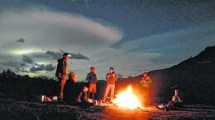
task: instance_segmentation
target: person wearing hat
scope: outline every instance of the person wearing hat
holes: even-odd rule
[[[69,59],[70,55],[69,53],[64,53],[62,58],[58,59],[58,62],[56,71],[55,75],[58,79],[59,80],[58,84],[59,82],[59,88],[58,99],[61,103],[63,100],[63,92],[64,86],[66,82],[68,74],[68,65],[67,63]]]
[[[102,100],[103,103],[107,102],[106,101],[107,96],[109,92],[110,90],[111,92],[110,97],[110,101],[111,103],[114,97],[115,87],[115,82],[117,79],[117,77],[114,71],[114,69],[115,68],[111,67],[110,66],[109,73],[107,73],[106,78],[107,82],[104,96]]]

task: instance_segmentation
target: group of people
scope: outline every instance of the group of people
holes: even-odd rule
[[[114,97],[115,86],[115,82],[117,79],[116,73],[114,72],[114,68],[112,67],[110,67],[109,71],[106,76],[107,83],[103,99],[102,100],[103,103],[106,103],[107,102],[106,99],[108,95],[109,91],[110,93],[110,101],[112,101]],[[86,79],[88,81],[89,87],[88,97],[89,99],[90,95],[92,95],[92,99],[94,102],[95,98],[95,93],[97,92],[96,88],[97,78],[95,71],[96,73],[96,69],[95,67],[91,67],[90,70],[91,71],[87,74]]]
[[[76,105],[74,104],[85,106],[90,106],[94,105],[95,101],[95,95],[97,91],[96,86],[97,82],[98,82],[96,74],[96,69],[95,67],[91,67],[89,72],[86,77],[86,79],[88,82],[88,88],[86,84],[86,86],[80,86],[80,85],[76,83],[77,78],[77,74],[73,72],[68,73],[68,68],[67,61],[69,60],[70,54],[68,53],[64,53],[62,58],[58,59],[58,63],[56,72],[55,76],[58,78],[59,82],[59,88],[58,101],[60,102],[64,102],[66,103]],[[117,79],[117,76],[115,72],[113,67],[110,67],[109,71],[106,76],[107,83],[106,86],[104,95],[101,102],[105,103],[109,102],[111,103],[114,98],[115,87],[115,83]],[[141,88],[141,94],[137,94],[140,95],[143,99],[144,97],[144,104],[148,104],[150,96],[150,90],[152,82],[151,78],[150,77],[147,73],[148,72],[144,72],[142,78],[138,84]],[[157,108],[164,109],[171,109],[175,107],[180,107],[183,100],[179,97],[179,92],[175,90],[175,94],[172,99],[168,104],[163,104]],[[89,101],[90,96],[91,96],[93,103],[89,102]],[[110,96],[108,100],[108,102],[107,99],[110,91]],[[67,76],[69,76],[68,80]]]
[[[64,102],[70,104],[79,104],[80,106],[80,102],[83,106],[83,104],[87,106],[90,105],[89,100],[90,95],[92,96],[92,100],[94,104],[95,102],[95,95],[97,91],[96,89],[97,79],[96,72],[96,68],[95,67],[91,67],[90,70],[91,71],[87,74],[86,79],[88,82],[88,87],[86,86],[80,86],[80,85],[76,83],[77,78],[77,74],[73,72],[68,73],[68,68],[67,61],[69,60],[70,54],[68,53],[64,53],[62,58],[58,59],[58,63],[56,72],[55,76],[58,78],[59,82],[59,88],[58,101],[60,102]],[[113,67],[110,67],[109,71],[106,76],[107,83],[105,92],[102,102],[104,103],[108,102],[106,100],[107,97],[109,92],[111,93],[110,96],[110,101],[113,100],[114,96],[115,86],[115,81],[117,80],[117,76],[115,72]],[[68,80],[67,77],[67,76],[69,76]]]

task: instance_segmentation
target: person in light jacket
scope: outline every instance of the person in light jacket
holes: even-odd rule
[[[107,82],[105,91],[104,96],[102,100],[103,103],[107,102],[106,101],[106,99],[110,90],[111,93],[110,96],[110,101],[111,103],[114,98],[115,86],[115,82],[117,79],[116,72],[115,74],[114,69],[115,68],[111,67],[110,66],[109,73],[107,73],[106,78]]]

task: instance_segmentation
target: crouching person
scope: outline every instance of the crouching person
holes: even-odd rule
[[[75,105],[85,108],[87,108],[94,105],[93,103],[88,102],[87,94],[88,90],[89,89],[85,86],[79,86],[76,82],[77,76],[74,72],[70,72],[69,74],[69,78],[66,83],[64,89],[64,101],[66,104]]]

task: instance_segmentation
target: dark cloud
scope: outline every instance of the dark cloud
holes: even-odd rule
[[[88,57],[80,53],[77,54],[71,53],[71,58],[74,59],[81,59],[90,60]]]
[[[62,53],[58,52],[47,51],[45,54],[50,56],[54,59],[58,59],[58,58],[62,57]]]
[[[27,72],[31,72],[34,73],[40,71],[51,71],[55,70],[55,67],[51,64],[46,65],[42,64],[40,65],[36,63],[33,63],[37,65],[37,67],[34,66],[30,68],[31,69]],[[26,72],[25,70],[24,72]]]
[[[57,59],[62,57],[63,53],[68,53],[70,52],[63,51],[65,50],[60,49],[60,52],[47,51],[45,54],[51,56],[53,59]],[[81,59],[90,60],[88,57],[80,53],[76,54],[74,53],[70,53],[71,54],[71,58],[74,59]]]
[[[37,72],[38,71],[43,71],[45,69],[45,65],[41,64],[43,65],[41,65],[38,67],[34,67],[33,65],[32,69],[31,67],[29,71],[33,73]]]
[[[24,63],[33,64],[33,60],[30,58],[24,55],[23,54],[23,58],[22,59]]]
[[[76,54],[74,53],[70,53],[71,54],[71,58],[74,59],[81,59],[90,60],[88,57],[80,53]],[[60,51],[63,55],[63,53],[69,53],[63,50],[61,49],[60,49]]]
[[[47,71],[51,71],[55,70],[55,67],[51,64],[49,64],[45,66],[45,70]]]
[[[34,65],[39,66],[41,65],[37,63],[33,63]]]
[[[24,43],[25,41],[25,39],[23,38],[21,38],[17,40],[17,43]]]
[[[27,65],[24,63],[20,63],[20,67],[21,66],[23,67]]]

